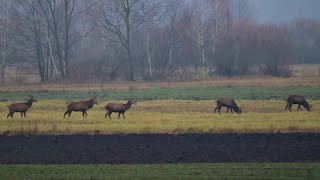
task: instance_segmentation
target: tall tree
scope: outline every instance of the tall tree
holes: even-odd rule
[[[152,62],[151,53],[150,51],[151,47],[150,38],[150,34],[154,29],[156,25],[160,20],[161,16],[161,12],[160,9],[162,5],[161,1],[157,0],[148,0],[146,3],[144,8],[143,9],[145,14],[147,14],[146,21],[146,25],[147,37],[145,42],[146,50],[147,62],[147,66],[146,70],[148,73],[148,79],[153,79],[153,75]]]
[[[182,14],[182,5],[184,4],[184,0],[168,0],[166,6],[166,10],[165,12],[167,16],[166,16],[168,23],[167,34],[168,32],[168,40],[169,52],[168,59],[166,63],[165,70],[166,72],[170,72],[172,69],[173,59],[175,52],[177,43],[179,39],[179,35],[181,35],[180,28],[181,24],[179,24],[179,19],[181,18]]]
[[[209,7],[207,2],[202,0],[203,1],[194,1],[192,7],[193,7],[192,12],[191,21],[192,25],[190,28],[186,28],[186,31],[188,35],[192,38],[198,47],[200,51],[200,63],[202,67],[205,67],[206,63],[206,48],[208,45],[208,34],[210,29],[208,22],[208,18],[210,15],[210,7]]]
[[[149,7],[145,6],[146,0],[99,0],[96,4],[95,8],[91,14],[96,17],[97,20],[96,25],[99,30],[99,35],[111,41],[119,42],[125,48],[126,52],[126,63],[128,68],[127,75],[127,79],[133,81],[134,79],[134,60],[132,56],[132,42],[131,44],[132,37],[132,33],[143,23],[144,23],[149,14],[153,9],[151,8],[145,9],[145,11],[142,10],[143,7]]]
[[[0,59],[0,71],[1,79],[4,79],[5,75],[7,60],[7,51],[9,47],[8,44],[8,28],[9,14],[9,10],[11,2],[10,1],[2,0],[0,2],[0,50],[1,54]]]
[[[75,23],[78,17],[89,8],[77,5],[77,0],[63,0],[59,1],[55,0],[17,0],[17,5],[16,9],[20,22],[24,29],[20,28],[20,33],[23,35],[24,39],[34,45],[34,50],[38,64],[39,72],[42,81],[46,81],[50,79],[53,74],[61,79],[67,79],[70,73],[70,49],[80,40],[88,34],[86,33],[78,33]],[[58,65],[56,67],[56,59]]]

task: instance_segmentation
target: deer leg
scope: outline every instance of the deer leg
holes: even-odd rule
[[[24,116],[26,119],[26,112],[24,112]]]
[[[67,110],[64,114],[64,119],[66,115],[67,115],[67,113],[70,118],[71,111]]]
[[[107,116],[108,116],[109,112],[108,110],[105,115],[105,120]]]
[[[288,103],[285,107],[285,110],[286,112],[289,105]]]
[[[86,118],[88,114],[87,114],[85,110],[84,115],[85,113],[85,118]]]
[[[122,115],[125,120],[125,116],[123,111]]]
[[[214,113],[216,113],[217,109],[220,115],[220,109],[223,107],[219,104],[217,104],[217,108],[216,106]]]
[[[218,108],[217,106],[214,110],[214,115],[218,109]]]
[[[230,108],[231,113],[233,114],[233,110],[234,109]]]
[[[23,112],[20,112],[21,118],[23,117]]]
[[[9,112],[9,115],[8,113],[7,118],[9,118],[11,116],[12,119],[13,117],[14,112]]]
[[[297,112],[300,110],[301,112],[302,110],[302,109],[300,105],[298,105]]]
[[[121,114],[119,111],[118,116],[118,120],[120,118],[120,114]]]
[[[112,112],[111,111],[108,113],[108,117],[111,119],[112,119],[111,116]]]
[[[86,118],[87,114],[86,111],[82,111],[83,118]]]
[[[227,115],[229,112],[229,107],[227,107]]]
[[[289,104],[288,108],[291,113],[291,110],[292,104]]]

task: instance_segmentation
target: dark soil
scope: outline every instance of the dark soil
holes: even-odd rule
[[[303,133],[280,134],[200,134],[178,135],[83,135],[57,136],[0,136],[0,163],[47,163],[70,164],[75,163],[79,164],[92,163],[191,163],[200,162],[204,163],[223,162],[320,162],[320,134],[314,133],[307,134]]]

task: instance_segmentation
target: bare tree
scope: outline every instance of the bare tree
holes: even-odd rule
[[[229,33],[231,24],[230,9],[230,4],[229,0],[209,0],[209,6],[211,10],[211,12],[208,18],[208,21],[211,22],[210,27],[210,43],[209,43],[211,51],[211,64],[215,64],[215,60],[216,49],[218,45],[222,43],[227,37]]]
[[[146,21],[146,25],[147,37],[145,43],[146,47],[147,63],[147,67],[146,71],[148,72],[149,79],[153,79],[153,75],[152,64],[150,48],[150,34],[153,30],[160,19],[161,15],[160,9],[162,5],[161,1],[157,0],[148,0],[146,3],[145,8],[143,9],[145,14],[147,14]]]
[[[203,68],[205,67],[206,63],[206,48],[208,45],[208,40],[207,42],[209,30],[208,22],[208,18],[210,15],[210,9],[209,5],[206,1],[200,0],[202,1],[194,1],[192,7],[193,7],[192,12],[192,16],[191,21],[192,25],[190,29],[186,28],[185,32],[186,31],[188,35],[192,38],[198,47],[201,53],[201,55],[200,62]]]
[[[184,0],[168,0],[166,6],[166,10],[165,12],[167,16],[168,26],[167,30],[169,43],[169,52],[168,59],[166,62],[164,72],[170,72],[172,68],[173,58],[174,53],[176,45],[179,39],[181,32],[179,32],[181,24],[179,24],[179,19],[180,19],[182,15],[181,11],[182,9],[182,5],[184,4]]]
[[[260,46],[260,56],[263,60],[262,64],[261,69],[264,73],[269,75],[287,77],[291,76],[292,68],[291,64],[293,59],[294,53],[292,50],[292,41],[290,36],[285,26],[273,25],[265,25],[260,28],[260,40],[259,38]]]
[[[20,22],[24,28],[20,28],[20,34],[22,34],[25,40],[33,44],[36,57],[38,63],[39,73],[42,81],[46,81],[53,77],[59,76],[62,79],[66,79],[70,73],[69,61],[70,57],[70,49],[79,41],[89,33],[78,33],[75,24],[76,18],[89,8],[76,5],[77,0],[65,0],[61,1],[53,0],[17,0],[18,7],[16,9]],[[56,61],[58,61],[58,66],[56,66]]]
[[[0,69],[1,79],[4,79],[5,75],[7,60],[8,39],[8,23],[9,15],[10,1],[2,0],[0,2],[0,49],[1,53],[0,62]]]
[[[125,48],[127,56],[126,61],[128,69],[127,76],[127,80],[134,80],[134,61],[131,50],[132,50],[131,37],[133,32],[146,20],[147,16],[151,11],[153,9],[146,9],[142,12],[142,8],[145,7],[145,1],[143,0],[99,0],[91,14],[96,17],[97,20],[96,25],[99,30],[99,35],[111,41],[118,42]]]
[[[17,17],[19,24],[17,32],[22,38],[25,43],[20,43],[23,45],[19,48],[22,50],[23,49],[28,52],[33,52],[29,54],[31,59],[35,59],[37,60],[39,75],[42,81],[46,81],[53,77],[53,76],[58,77],[58,72],[55,61],[56,53],[55,44],[55,40],[53,37],[52,31],[50,31],[48,23],[51,23],[48,21],[46,21],[40,13],[41,8],[37,0],[19,0],[16,5]]]

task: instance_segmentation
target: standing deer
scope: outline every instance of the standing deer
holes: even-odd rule
[[[136,104],[136,101],[131,99],[125,104],[119,103],[108,103],[105,107],[106,111],[107,111],[105,115],[105,119],[108,116],[111,120],[111,114],[114,112],[118,112],[118,119],[120,118],[120,114],[122,114],[122,115],[125,120],[125,115],[124,115],[126,111],[126,110],[130,109],[130,108],[132,104]]]
[[[310,111],[312,107],[312,106],[308,104],[308,103],[304,97],[305,96],[297,95],[290,95],[285,99],[287,103],[286,107],[285,105],[285,112],[286,110],[287,112],[288,108],[291,113],[291,108],[293,104],[298,104],[297,112],[298,110],[302,111],[301,105],[308,111]]]
[[[239,114],[243,113],[242,112],[241,108],[238,107],[233,98],[225,97],[221,98],[220,97],[217,101],[217,106],[214,111],[215,114],[218,109],[218,111],[220,115],[220,111],[223,106],[226,107],[227,107],[227,113],[228,113],[230,108],[232,114],[234,110],[236,112]]]
[[[83,117],[86,118],[87,116],[87,115],[86,111],[94,106],[94,104],[98,105],[97,97],[94,92],[94,95],[91,99],[87,101],[73,102],[66,102],[67,106],[68,104],[66,112],[64,114],[64,119],[67,113],[70,118],[72,111],[79,112],[79,111],[82,112]]]
[[[37,102],[37,101],[33,96],[28,93],[29,99],[27,102],[21,103],[13,103],[9,105],[7,105],[7,106],[9,110],[9,114],[7,116],[8,119],[11,115],[11,118],[13,118],[13,114],[16,112],[20,112],[22,118],[24,114],[25,119],[26,117],[26,111],[32,106],[33,102]]]

